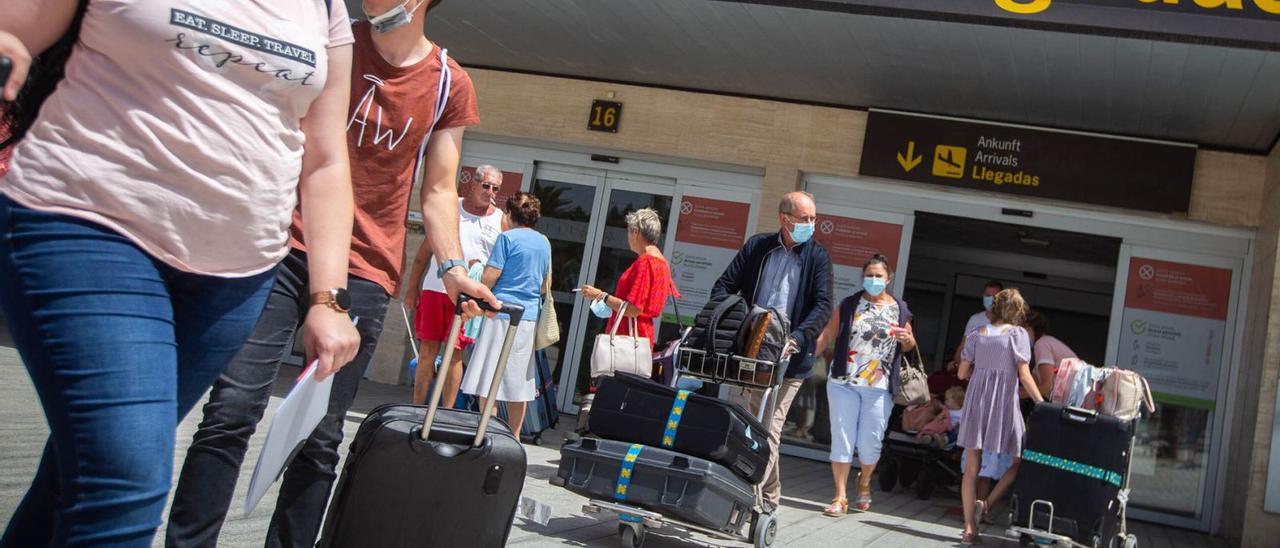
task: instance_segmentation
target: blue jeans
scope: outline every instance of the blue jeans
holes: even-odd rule
[[[35,388],[51,431],[33,483],[0,539],[1,547],[86,546],[148,547],[161,519],[171,481],[176,425],[201,397],[246,340],[263,308],[275,270],[244,278],[222,278],[185,273],[157,261],[120,234],[91,222],[26,208],[0,195],[0,307]]]

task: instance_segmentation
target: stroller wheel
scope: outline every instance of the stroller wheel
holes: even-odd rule
[[[897,458],[892,457],[882,461],[878,472],[880,489],[884,492],[889,492],[893,490],[898,481],[900,464]]]
[[[923,465],[919,460],[911,459],[900,459],[899,464],[899,483],[906,489],[910,489],[915,484],[918,477],[920,476]]]
[[[928,500],[931,496],[936,486],[933,476],[927,468],[921,471],[918,478],[915,481],[915,493],[918,500]]]

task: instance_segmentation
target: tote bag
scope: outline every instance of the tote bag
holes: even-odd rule
[[[649,339],[634,336],[637,326],[636,320],[625,316],[626,306],[625,302],[616,315],[617,319],[608,333],[596,335],[591,356],[591,377],[611,376],[615,372],[623,372],[635,374],[648,378],[652,372],[652,346]],[[629,322],[631,335],[616,335],[619,326],[624,320]]]
[[[534,350],[542,350],[555,344],[559,341],[561,336],[554,302],[551,292],[547,291],[543,294],[538,318],[535,327]],[[551,268],[549,264],[547,278],[551,278]]]

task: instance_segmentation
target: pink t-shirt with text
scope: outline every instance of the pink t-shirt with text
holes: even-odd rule
[[[288,229],[296,200],[305,138],[299,124],[327,81],[328,49],[350,44],[353,40],[344,2],[333,1],[327,14],[324,0],[246,0],[228,3],[193,0],[89,0],[79,39],[66,66],[65,78],[44,104],[34,125],[15,150],[9,174],[0,181],[0,191],[24,206],[86,219],[120,232],[153,256],[182,271],[230,277],[253,275],[274,266],[287,252]]]

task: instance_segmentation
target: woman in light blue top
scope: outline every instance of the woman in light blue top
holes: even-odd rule
[[[524,315],[517,329],[507,366],[496,396],[499,401],[507,402],[508,423],[513,434],[520,432],[527,402],[535,400],[536,388],[533,349],[536,321],[539,316],[542,294],[550,289],[550,245],[547,238],[532,228],[540,218],[540,202],[532,193],[520,192],[507,199],[506,210],[511,229],[500,234],[491,253],[482,280],[500,301],[524,306]],[[509,326],[509,317],[501,315],[485,320],[478,334],[462,385],[463,393],[479,396],[482,409],[497,367],[503,338]]]

